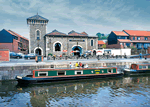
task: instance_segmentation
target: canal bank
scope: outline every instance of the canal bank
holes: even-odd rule
[[[40,68],[69,68],[69,65],[70,61],[73,65],[77,62],[83,62],[81,63],[85,64],[87,63],[89,67],[94,67],[111,66],[116,66],[120,72],[126,65],[130,66],[133,63],[150,63],[150,59],[144,60],[146,59],[115,59],[99,60],[94,59],[92,60],[62,60],[48,61],[36,63],[37,62],[17,63],[18,62],[14,63],[1,63],[0,66],[0,81],[3,80],[14,80],[17,75],[22,76],[23,76],[27,75],[32,74],[32,70]]]

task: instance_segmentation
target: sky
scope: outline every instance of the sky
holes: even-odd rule
[[[27,24],[26,19],[37,14],[37,11],[40,16],[41,16],[48,19],[49,21],[47,25],[47,33],[49,33],[56,29],[57,30],[66,34],[72,30],[73,30],[80,33],[84,31],[89,35],[91,36],[95,36],[98,32],[106,34],[108,34],[112,31],[133,30],[146,30],[150,31],[150,0],[0,0],[0,30],[4,29],[9,30],[9,29],[27,38],[29,38],[29,27]]]

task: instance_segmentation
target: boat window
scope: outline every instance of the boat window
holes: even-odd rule
[[[38,72],[38,76],[48,76],[48,72]]]
[[[149,67],[147,66],[143,66],[143,69],[147,69]]]
[[[57,71],[58,75],[66,75],[66,72],[64,71]]]
[[[139,69],[142,69],[143,68],[140,64],[139,67]]]
[[[113,73],[113,69],[108,69],[107,72],[109,73]]]
[[[75,75],[78,75],[83,74],[83,71],[75,71]]]

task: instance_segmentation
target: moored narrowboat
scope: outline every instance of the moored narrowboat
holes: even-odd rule
[[[104,78],[108,77],[106,78],[118,77],[122,77],[123,75],[123,73],[117,71],[117,67],[98,67],[100,68],[96,67],[98,68],[77,68],[73,69],[75,68],[69,69],[50,69],[52,68],[46,69],[45,68],[37,69],[33,70],[33,74],[32,75],[28,75],[24,77],[18,76],[16,76],[16,81],[17,79],[18,83],[25,84],[29,84],[44,83],[46,82],[47,83],[55,81],[71,80],[82,79],[87,79],[100,78]]]
[[[125,75],[137,75],[150,74],[150,63],[139,63],[135,64],[131,64],[131,67],[129,68],[125,68],[123,71]]]

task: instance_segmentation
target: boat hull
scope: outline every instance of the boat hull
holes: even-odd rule
[[[77,76],[63,77],[59,77],[51,78],[53,77],[47,78],[39,78],[25,77],[20,78],[16,77],[16,81],[17,80],[19,84],[38,84],[49,83],[57,81],[62,81],[73,80],[88,79],[100,78],[104,79],[105,78],[109,78],[122,77],[123,75],[123,73],[119,73],[121,74],[115,74],[103,75],[99,75],[85,76]]]
[[[124,75],[127,75],[125,76],[130,75],[128,76],[133,75],[143,75],[150,74],[150,69],[146,70],[138,70],[128,69],[124,69],[123,73],[124,71]]]

